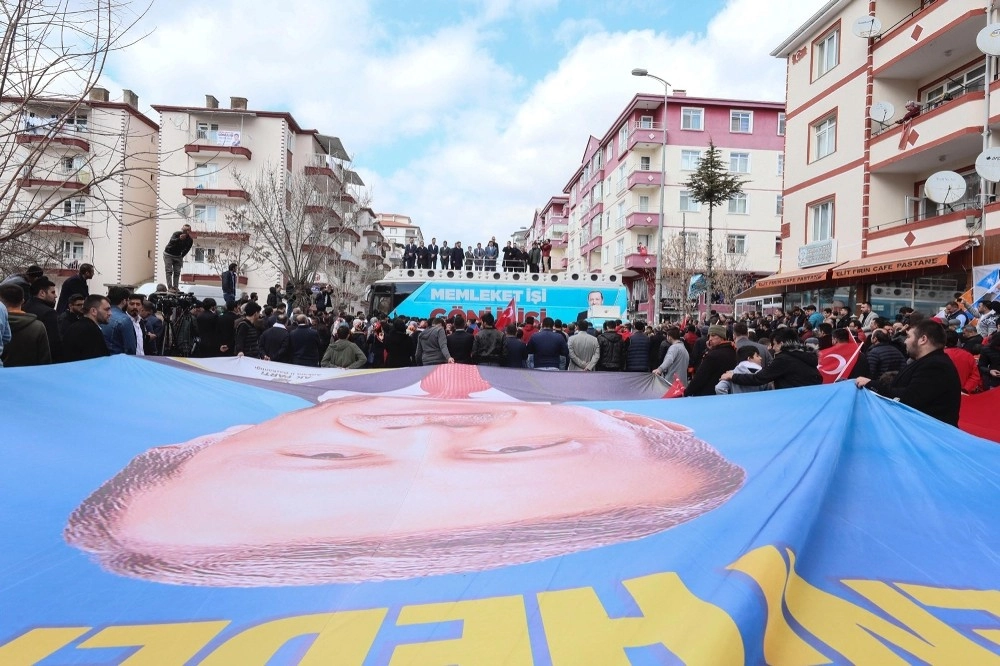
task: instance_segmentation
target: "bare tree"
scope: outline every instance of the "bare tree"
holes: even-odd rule
[[[710,138],[709,147],[699,162],[698,166],[685,185],[694,200],[708,206],[708,236],[706,244],[705,270],[708,294],[713,294],[715,249],[713,235],[713,214],[716,207],[743,193],[743,186],[747,181],[729,172],[728,167],[722,161],[721,152]]]
[[[335,296],[345,302],[358,299],[355,276],[362,264],[356,248],[361,239],[356,210],[356,199],[347,189],[347,183],[335,185],[325,178],[319,180],[299,172],[285,178],[285,171],[269,164],[253,174],[234,173],[235,184],[247,193],[247,201],[227,214],[227,223],[232,233],[237,234],[242,244],[240,257],[245,264],[254,263],[269,269],[279,277],[299,285],[324,280],[334,285]]]
[[[706,273],[710,254],[706,251],[707,245],[677,234],[664,242],[663,267],[663,279],[665,298],[669,299],[671,308],[679,317],[686,318],[690,307],[689,289],[693,278]],[[746,270],[746,255],[739,251],[740,247],[729,247],[729,238],[716,243],[712,249],[714,276],[712,287],[715,291],[722,294],[724,302],[733,304],[736,296],[748,287],[751,280]]]
[[[133,37],[135,25],[149,7],[136,7],[128,0],[13,0],[2,3],[3,26],[0,41],[0,255],[36,264],[48,261],[44,246],[27,236],[37,236],[40,225],[56,224],[62,228],[82,225],[75,215],[65,213],[65,203],[87,195],[90,211],[119,212],[130,204],[119,199],[131,171],[155,169],[156,157],[148,142],[143,147],[129,146],[121,124],[106,126],[87,121],[88,101],[104,70],[108,57],[141,37]],[[147,176],[140,181],[152,188]],[[147,221],[149,211],[141,211]]]

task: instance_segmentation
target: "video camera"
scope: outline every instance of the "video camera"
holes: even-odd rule
[[[197,299],[193,293],[188,294],[167,292],[154,292],[149,297],[150,303],[151,301],[157,310],[163,312],[164,317],[169,319],[175,309],[186,311],[191,309]]]

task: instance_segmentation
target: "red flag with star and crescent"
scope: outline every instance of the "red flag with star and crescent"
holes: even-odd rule
[[[503,331],[508,324],[516,324],[516,302],[513,297],[504,310],[500,312],[496,319],[495,326],[497,330]]]
[[[826,349],[818,351],[820,356],[818,366],[825,385],[849,377],[860,355],[861,345],[852,338],[849,342],[840,343]]]

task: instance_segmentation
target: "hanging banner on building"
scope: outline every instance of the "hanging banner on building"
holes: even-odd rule
[[[222,146],[233,147],[241,146],[241,132],[229,130],[221,130],[217,132],[217,144]]]
[[[72,364],[0,371],[0,389],[23,405],[58,405],[58,419],[9,418],[0,447],[0,664],[355,664],[783,664],[995,663],[1000,659],[998,485],[1000,448],[847,383],[725,397],[643,400],[649,389],[608,391],[609,373],[555,373],[462,366],[393,370],[294,384],[237,379],[179,364],[118,356]],[[584,392],[616,400],[566,401]]]

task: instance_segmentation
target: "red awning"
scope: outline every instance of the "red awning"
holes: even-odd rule
[[[962,248],[968,243],[968,239],[941,242],[914,248],[884,252],[844,263],[833,271],[833,279],[854,278],[882,274],[907,271],[948,265],[948,258],[950,253]]]
[[[830,270],[840,265],[837,263],[831,263],[798,270],[781,272],[756,281],[754,288],[764,288],[781,287],[816,282],[822,282],[828,279]]]

